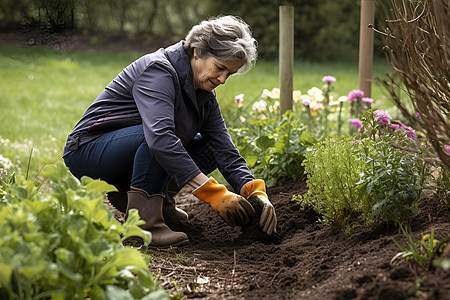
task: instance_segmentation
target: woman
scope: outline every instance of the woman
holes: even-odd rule
[[[65,162],[70,171],[77,177],[87,176],[102,179],[116,186],[119,191],[128,191],[126,211],[137,209],[140,216],[146,223],[142,228],[152,233],[151,246],[158,247],[180,246],[189,242],[186,233],[172,231],[165,223],[165,218],[169,221],[187,220],[188,214],[170,204],[171,200],[162,194],[169,178],[179,187],[188,186],[197,198],[208,203],[231,226],[246,225],[255,214],[255,210],[247,200],[251,197],[264,209],[259,219],[262,230],[268,234],[276,232],[276,218],[275,211],[265,192],[265,183],[261,180],[255,180],[245,162],[232,142],[224,122],[214,90],[219,84],[224,84],[230,75],[247,71],[255,61],[257,54],[256,43],[247,24],[240,19],[230,16],[223,16],[203,21],[191,29],[185,40],[169,47],[141,57],[123,70],[105,89],[90,106],[68,137],[63,156]],[[238,194],[231,192],[212,178],[205,176],[217,168]]]

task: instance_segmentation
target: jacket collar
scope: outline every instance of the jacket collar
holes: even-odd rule
[[[180,83],[182,86],[182,88],[197,108],[202,106],[206,102],[210,100],[215,97],[215,93],[201,90],[196,93],[193,86],[193,74],[191,66],[190,57],[186,53],[183,47],[185,41],[183,40],[165,49],[166,55],[172,65],[175,69],[179,78]]]

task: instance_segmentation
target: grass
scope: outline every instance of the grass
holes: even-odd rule
[[[2,156],[11,160],[18,170],[26,169],[30,152],[33,151],[30,172],[35,175],[44,164],[55,162],[60,159],[67,135],[89,105],[112,79],[126,66],[142,54],[136,53],[107,54],[103,53],[73,53],[58,51],[40,47],[25,48],[6,46],[0,46],[0,89],[2,93],[0,97],[1,114],[0,125],[0,167],[2,167]],[[234,97],[244,92],[246,101],[256,100],[264,88],[271,89],[278,86],[278,62],[259,61],[250,72],[242,76],[232,76],[227,83],[216,90],[226,121],[236,119]],[[294,89],[299,89],[304,93],[313,86],[321,87],[323,75],[331,75],[337,78],[334,92],[336,96],[347,95],[350,90],[358,88],[358,70],[357,65],[342,63],[322,63],[298,62],[295,66]],[[379,62],[374,65],[374,76],[381,76],[390,69],[385,63]],[[372,98],[383,99],[383,92],[374,84]]]

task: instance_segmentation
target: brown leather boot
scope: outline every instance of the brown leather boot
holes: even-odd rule
[[[174,197],[180,190],[172,180],[169,180],[164,190],[165,197],[163,203],[163,212],[164,218],[167,223],[171,224],[182,221],[187,221],[189,218],[188,214],[183,210],[177,207],[176,208]]]
[[[182,232],[173,232],[165,223],[162,213],[164,196],[159,194],[150,195],[143,190],[132,188],[128,193],[127,217],[130,209],[134,208],[138,210],[140,218],[146,222],[141,228],[151,232],[152,236],[150,247],[165,248],[173,246],[180,246],[188,244],[189,242],[187,235]]]

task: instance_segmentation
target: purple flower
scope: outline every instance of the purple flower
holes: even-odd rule
[[[349,93],[348,97],[348,101],[350,102],[357,101],[358,99],[363,97],[364,93],[363,91],[359,90],[353,90]]]
[[[419,112],[416,112],[415,116],[418,117],[420,116]]]
[[[414,130],[410,130],[412,131],[407,131],[407,136],[411,138],[412,139],[414,139],[416,136],[416,134]]]
[[[362,102],[369,103],[373,103],[374,101],[374,99],[367,97],[363,97],[362,100]]]
[[[401,127],[407,131],[414,131],[411,127],[404,125],[406,124],[401,123]]]
[[[350,119],[349,121],[351,126],[352,126],[357,129],[358,129],[362,128],[362,124],[361,120],[356,118],[357,119]]]
[[[327,75],[329,76],[325,76],[322,78],[322,82],[336,82],[336,78],[332,76],[331,76]]]
[[[445,144],[444,148],[449,154],[450,152],[450,146],[446,145]]]
[[[376,110],[374,113],[375,118],[378,118],[378,122],[387,126],[389,125],[389,120],[393,119],[392,118],[388,113],[382,110]]]
[[[400,125],[396,124],[390,124],[389,126],[394,129],[394,131],[398,130],[400,127]]]

